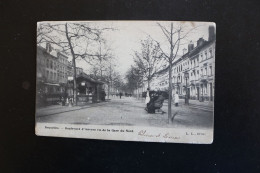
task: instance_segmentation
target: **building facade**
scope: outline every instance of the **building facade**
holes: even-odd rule
[[[42,98],[37,102],[43,102],[40,100],[44,100],[45,104],[51,104],[55,103],[61,99],[64,95],[68,95],[66,94],[66,90],[68,79],[68,72],[70,68],[69,66],[68,57],[64,54],[52,48],[51,44],[47,43],[45,48],[41,46],[37,46],[37,99]]]
[[[57,53],[58,63],[58,75],[59,83],[65,84],[66,82],[67,84],[68,76],[68,65],[69,67],[68,57],[64,54],[60,52]]]
[[[50,43],[46,43],[46,47],[45,48],[41,46],[37,46],[37,104],[43,101],[43,105],[53,104],[58,102],[65,98],[72,98],[74,93],[73,88],[74,84],[73,81],[74,73],[74,69],[72,64],[69,60],[68,56],[58,50],[53,49]],[[77,91],[76,89],[77,94],[82,94],[82,86],[80,85],[82,81],[79,81],[79,77],[83,75],[85,79],[89,81],[90,86],[86,85],[89,92],[96,91],[98,90],[98,95],[100,94],[100,90],[105,89],[104,87],[106,87],[105,83],[98,79],[94,80],[86,76],[89,76],[83,72],[83,68],[76,67],[76,71]],[[101,100],[98,96],[96,100]]]
[[[41,90],[46,93],[57,93],[59,90],[59,85],[58,70],[57,65],[58,67],[58,60],[57,55],[54,50],[52,50],[49,44],[46,44],[46,49],[42,47],[38,46],[37,49],[37,80],[38,84],[41,83],[42,87],[41,86]]]
[[[188,49],[184,48],[182,56],[177,56],[172,69],[172,78],[173,94],[178,92],[180,98],[184,98],[187,94],[189,99],[204,101],[214,101],[214,91],[215,85],[214,83],[215,79],[214,75],[215,71],[215,46],[216,42],[215,35],[215,27],[209,25],[209,36],[207,41],[202,38],[198,39],[196,47],[194,47],[194,42],[189,42]],[[168,72],[165,74],[163,74],[153,80],[151,84],[152,88],[151,89],[168,91],[169,87],[169,81]]]

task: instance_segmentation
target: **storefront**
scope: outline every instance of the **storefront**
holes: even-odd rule
[[[60,84],[53,83],[49,83],[43,82],[39,81],[41,82],[37,82],[37,88],[36,105],[39,106],[45,106],[49,105],[56,104],[61,100],[61,95],[60,86],[61,88]]]
[[[104,87],[103,89],[105,83],[101,81],[97,80],[95,80],[86,75],[82,73],[76,78],[77,88],[77,104],[80,105],[84,105],[88,103],[91,103],[100,102],[101,100],[102,95],[104,91]]]

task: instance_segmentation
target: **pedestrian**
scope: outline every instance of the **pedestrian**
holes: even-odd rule
[[[147,87],[146,96],[145,102],[146,106],[147,106],[147,105],[150,101],[150,92],[149,94],[150,89],[148,88]]]
[[[105,101],[106,94],[104,90],[105,89],[102,89],[101,94],[101,100],[104,101]]]
[[[122,95],[121,91],[119,94],[121,100]]]
[[[175,95],[174,94],[174,99],[175,107],[178,107],[179,100],[179,96],[177,91]]]

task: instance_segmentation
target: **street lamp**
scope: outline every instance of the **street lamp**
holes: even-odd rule
[[[187,80],[189,78],[189,74],[190,73],[186,72],[185,71],[184,76],[186,80],[186,89],[185,100],[185,104],[189,105],[187,104],[189,104],[188,93]]]

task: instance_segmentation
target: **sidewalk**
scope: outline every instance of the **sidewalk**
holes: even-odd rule
[[[91,107],[95,107],[104,105],[104,104],[108,103],[109,100],[105,102],[94,103],[90,103],[86,105],[82,106],[76,106],[68,107],[70,106],[53,105],[45,107],[39,108],[36,109],[36,117],[38,117],[52,115],[60,113],[68,112],[78,110],[87,108]]]
[[[195,105],[209,107],[213,108],[214,103],[211,101],[207,101],[201,102],[197,100],[193,100],[189,99],[189,104],[191,105]],[[185,99],[179,99],[179,103],[182,104],[186,103],[185,102]],[[168,103],[168,100],[165,100],[165,103]]]

